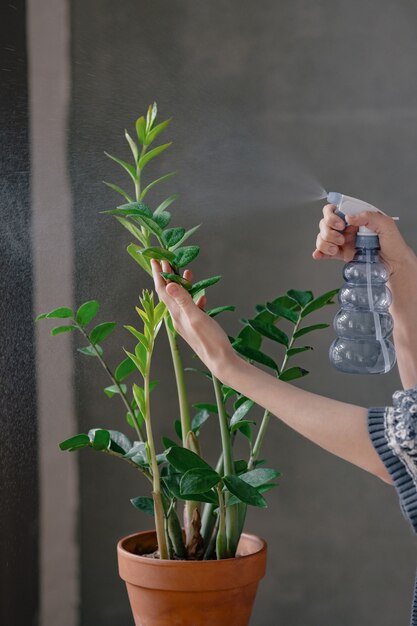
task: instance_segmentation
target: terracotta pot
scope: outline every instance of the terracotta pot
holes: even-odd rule
[[[254,535],[242,534],[237,553],[238,557],[216,561],[172,561],[147,558],[137,553],[152,553],[156,548],[156,531],[145,531],[128,536],[120,540],[117,547],[120,577],[125,581],[136,626],[248,626],[258,584],[265,574],[267,545],[265,541]]]

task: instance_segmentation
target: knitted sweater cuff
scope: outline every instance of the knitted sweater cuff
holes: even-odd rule
[[[397,407],[373,407],[368,410],[368,429],[371,440],[375,449],[388,471],[391,477],[400,501],[401,508],[405,518],[409,521],[414,531],[417,532],[417,468],[414,447],[417,443],[417,437],[412,438],[410,443],[410,437],[398,437],[398,432],[402,435],[407,429],[407,413],[399,411]]]

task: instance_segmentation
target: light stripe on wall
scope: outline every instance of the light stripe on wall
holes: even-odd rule
[[[73,252],[72,207],[66,151],[67,143],[67,123],[70,94],[70,30],[68,0],[27,0],[27,35],[28,39],[31,166],[31,182],[34,277],[34,306],[37,314],[62,305],[73,306]],[[40,625],[47,626],[76,626],[78,622],[79,588],[79,558],[77,542],[78,470],[76,457],[59,451],[57,443],[76,432],[76,421],[73,396],[73,355],[70,335],[51,338],[43,321],[36,329],[36,346],[39,434],[40,540]]]

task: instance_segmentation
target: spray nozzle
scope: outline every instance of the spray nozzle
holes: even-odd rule
[[[359,199],[335,192],[330,192],[327,196],[328,202],[337,206],[335,213],[344,220],[345,224],[347,225],[345,217],[347,215],[355,215],[364,211],[381,212],[374,206],[366,202]],[[375,236],[376,233],[364,226],[359,226],[359,234],[365,236]]]

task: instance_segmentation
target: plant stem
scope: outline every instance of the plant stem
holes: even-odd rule
[[[258,459],[270,418],[271,413],[267,410],[265,410],[263,417],[252,451],[248,465],[248,469],[252,469],[254,466],[256,460]],[[301,317],[300,315],[297,321],[294,326],[291,338],[288,346],[280,369],[280,374],[285,370],[288,360],[288,352],[291,348],[295,340],[294,336],[298,329],[299,325],[301,322]]]
[[[88,335],[82,327],[74,320],[72,320],[76,326],[81,332],[91,347],[94,351],[99,361],[107,373],[111,380],[118,390],[120,397],[128,412],[131,414],[135,429],[139,439],[142,443],[144,441],[144,437],[141,428],[137,422],[135,414],[120,384],[116,379],[108,366],[105,362],[98,350],[96,346],[92,343]]]
[[[219,509],[218,513],[219,519],[219,526],[216,539],[216,554],[218,560],[228,558],[227,541],[226,535],[225,518],[226,509],[225,504],[224,497],[221,484],[218,484],[217,488],[219,503]]]
[[[248,462],[248,471],[254,468],[255,463],[258,459],[261,447],[263,443],[267,428],[269,424],[270,418],[271,413],[267,410],[265,410],[257,436]]]
[[[169,342],[174,368],[179,403],[181,427],[182,431],[182,442],[184,447],[186,447],[186,440],[188,432],[191,430],[191,423],[188,403],[185,385],[185,378],[181,358],[176,340],[172,335],[168,325],[167,319],[164,315],[164,321]]]
[[[139,471],[152,483],[152,478],[151,474],[147,472],[144,468],[142,468],[131,460],[126,458],[122,455],[118,453],[113,451],[109,448],[108,448],[101,451],[105,453],[118,458],[121,458],[129,463],[136,469]]]
[[[235,474],[233,461],[231,440],[228,422],[222,394],[220,381],[214,376],[212,377],[218,410],[219,421],[222,444],[224,471],[224,475],[231,475]],[[226,511],[226,526],[227,552],[230,557],[234,557],[239,539],[238,516],[238,505],[236,505],[227,506]],[[226,495],[226,505],[229,497],[228,492]]]
[[[206,546],[209,542],[213,532],[213,529],[216,523],[216,518],[214,512],[216,505],[210,503],[206,503],[203,510],[201,522],[201,534],[203,539]],[[222,475],[223,473],[223,453],[221,453],[218,461],[216,467],[216,472]]]
[[[167,316],[169,313],[167,309],[164,321],[170,347],[176,382],[179,405],[183,447],[187,449],[187,435],[191,428],[191,422],[185,384],[185,378],[181,358],[176,340],[172,335],[168,325]],[[194,509],[199,508],[199,503],[187,500],[184,506],[184,523],[186,538],[186,545],[188,545],[192,537],[192,529],[191,522]]]
[[[149,350],[144,380],[145,421],[147,437],[147,444],[149,448],[149,453],[151,460],[151,467],[153,482],[153,489],[152,494],[154,502],[154,509],[157,538],[159,551],[161,559],[169,559],[169,552],[165,532],[165,516],[161,493],[160,478],[154,443],[151,421],[150,406],[150,370],[151,356],[153,348],[153,340]]]
[[[270,420],[271,413],[267,410],[265,410],[257,436],[248,461],[248,470],[253,469],[257,460],[258,460],[260,452]],[[280,374],[285,370],[288,360],[288,352],[291,348],[295,340],[294,336],[297,331],[302,318],[300,314],[294,326],[291,338],[288,345],[280,370]],[[242,503],[239,507],[239,528],[241,534],[245,521],[247,509],[247,505]]]

